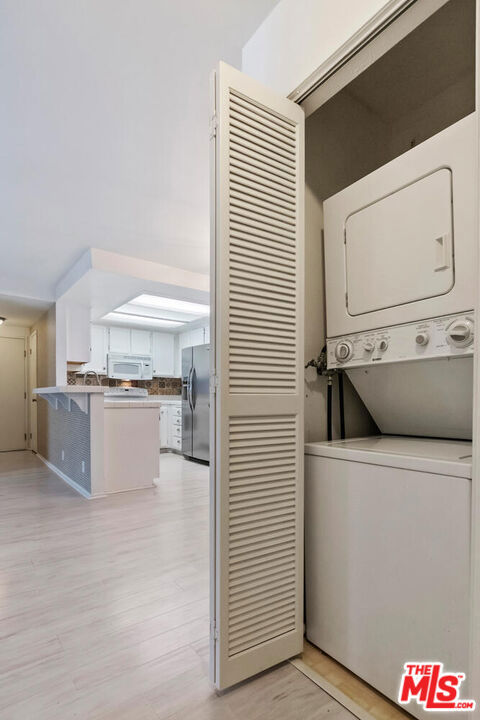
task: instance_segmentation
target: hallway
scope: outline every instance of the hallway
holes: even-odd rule
[[[208,469],[173,455],[161,455],[161,479],[155,489],[121,494],[90,502],[80,497],[29,452],[0,453],[0,499],[2,516],[0,526],[0,718],[7,720],[152,720],[217,718],[223,720],[255,719],[332,718],[346,720],[354,717],[289,664],[284,665],[218,697],[211,690],[208,677]]]

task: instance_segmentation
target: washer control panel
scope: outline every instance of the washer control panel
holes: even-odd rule
[[[327,339],[327,360],[328,368],[352,367],[373,365],[377,363],[389,363],[439,357],[472,355],[474,338],[474,317],[473,310],[460,315],[446,316],[438,318],[359,333],[337,338]]]

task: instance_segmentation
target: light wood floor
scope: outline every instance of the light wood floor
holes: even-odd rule
[[[331,685],[351,700],[373,720],[412,720],[412,716],[393,703],[332,658],[324,654],[317,648],[305,640],[303,653],[301,659],[305,664],[319,675],[321,679],[325,680]]]
[[[208,681],[208,469],[172,455],[161,455],[161,479],[156,489],[127,493],[93,501],[84,500],[61,481],[30,452],[0,453],[0,719],[5,720],[236,720],[313,720],[320,718],[351,720],[353,716],[288,663],[220,696],[213,693]]]

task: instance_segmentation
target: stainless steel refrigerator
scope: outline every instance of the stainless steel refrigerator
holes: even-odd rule
[[[182,453],[189,458],[205,461],[209,461],[209,412],[210,408],[209,385],[209,372],[210,364],[209,353],[210,345],[203,345],[184,348],[182,352]]]

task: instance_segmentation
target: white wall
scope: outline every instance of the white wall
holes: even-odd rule
[[[242,71],[285,96],[293,91],[380,10],[386,6],[398,4],[394,0],[305,0],[281,0],[244,47],[242,55]]]
[[[305,210],[305,361],[317,357],[325,343],[326,331],[324,275],[323,223],[323,201],[328,197],[368,172],[383,164],[390,140],[390,129],[354,98],[343,92],[306,120]],[[327,378],[317,376],[316,369],[308,368],[305,373],[305,438],[306,442],[326,439]],[[349,437],[366,435],[376,432],[375,426],[350,382],[345,377],[346,432]],[[339,421],[337,380],[334,384],[333,427],[334,437],[339,437]]]

